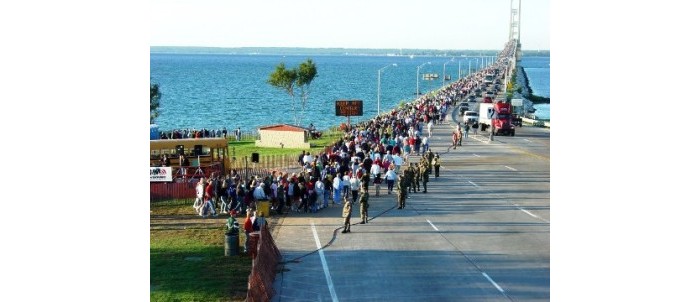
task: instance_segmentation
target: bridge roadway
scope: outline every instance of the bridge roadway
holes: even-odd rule
[[[549,128],[519,127],[515,136],[495,136],[492,142],[487,135],[471,135],[455,150],[448,150],[456,114],[453,110],[448,124],[436,125],[430,143],[431,149],[440,154],[442,165],[439,179],[431,175],[427,193],[410,193],[406,209],[396,209],[396,195],[387,195],[386,185],[382,187],[380,198],[370,194],[369,224],[359,224],[359,205],[353,208],[351,234],[342,234],[341,206],[333,206],[314,214],[292,213],[280,219],[273,230],[273,236],[283,256],[283,263],[275,281],[276,294],[271,301],[544,301],[550,298],[550,199]]]

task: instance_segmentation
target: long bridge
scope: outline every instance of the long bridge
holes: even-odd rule
[[[445,124],[436,126],[430,141],[431,148],[441,155],[442,167],[439,179],[431,174],[427,193],[410,193],[404,209],[397,209],[396,195],[388,195],[383,185],[380,196],[370,195],[369,223],[360,225],[357,209],[353,215],[351,233],[341,235],[342,222],[340,206],[331,207],[314,214],[291,214],[280,218],[273,224],[273,236],[283,258],[275,279],[273,301],[547,301],[550,297],[550,134],[547,128],[523,126],[515,136],[489,137],[480,133],[468,135],[459,148],[451,149],[451,134],[459,119],[458,108],[452,108]],[[519,7],[512,10],[509,41],[491,68],[503,68],[506,87],[520,54]]]

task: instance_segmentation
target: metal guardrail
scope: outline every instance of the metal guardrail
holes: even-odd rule
[[[550,122],[548,121],[533,119],[523,117],[522,120],[523,123],[528,124],[534,126],[542,127],[546,127],[549,128],[550,126]]]

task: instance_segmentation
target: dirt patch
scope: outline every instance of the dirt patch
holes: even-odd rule
[[[216,217],[209,217],[205,218],[194,214],[189,215],[185,214],[163,215],[150,215],[150,230],[157,230],[200,229],[212,229],[219,228],[225,231],[225,226],[229,215],[219,215]],[[279,219],[286,215],[277,215],[265,218],[271,231],[274,231],[274,226],[276,226]],[[239,216],[236,217],[242,229],[243,224],[245,220],[245,216]]]

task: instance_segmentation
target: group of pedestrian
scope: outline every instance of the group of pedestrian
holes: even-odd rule
[[[159,139],[175,139],[198,138],[228,138],[231,134],[238,141],[240,141],[242,133],[240,127],[238,127],[230,133],[225,126],[221,128],[215,129],[200,128],[202,129],[176,129],[165,131],[160,131]]]

